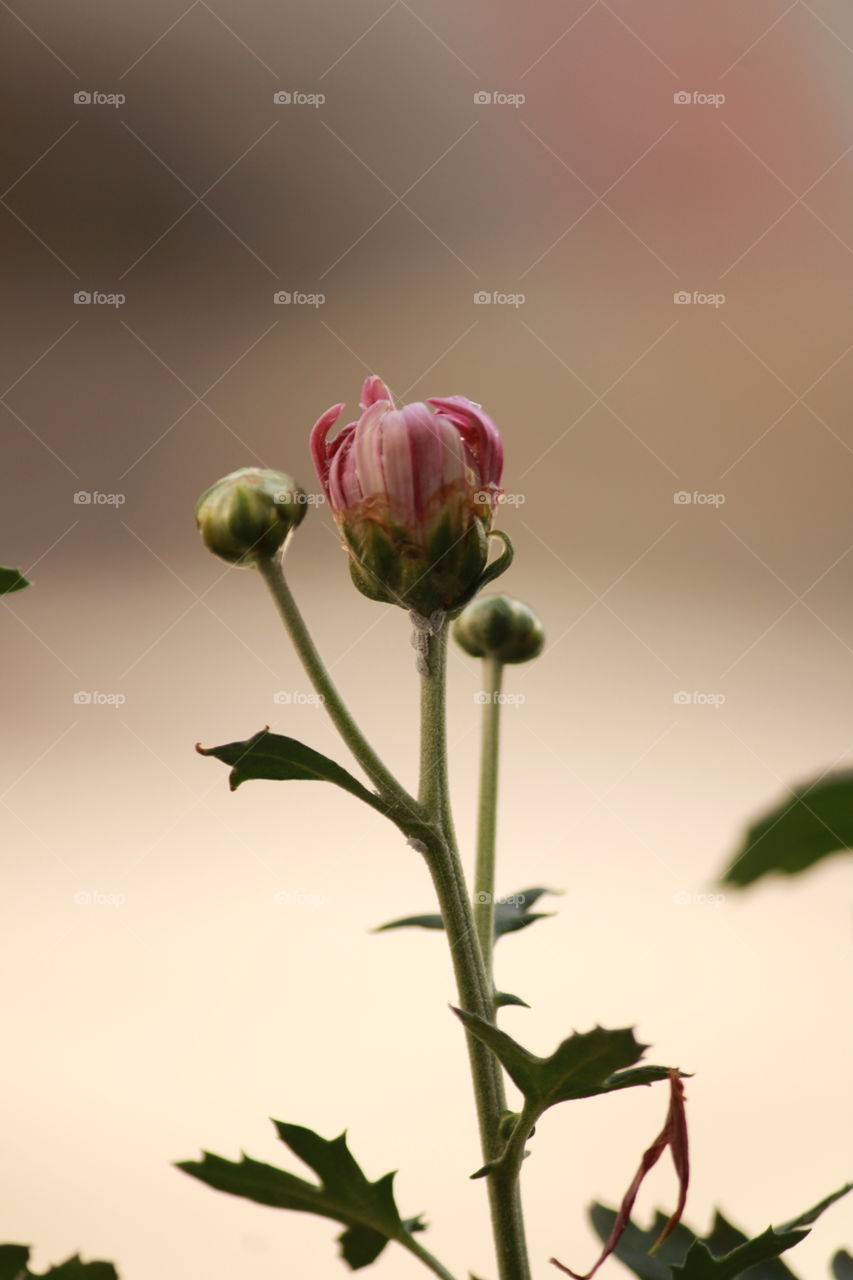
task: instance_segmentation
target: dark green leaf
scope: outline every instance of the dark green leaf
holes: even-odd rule
[[[112,1264],[101,1261],[84,1262],[76,1255],[65,1262],[52,1267],[46,1272],[33,1273],[28,1267],[30,1249],[26,1246],[16,1245],[1,1245],[0,1250],[0,1280],[118,1280],[116,1272]]]
[[[769,873],[793,875],[806,869],[830,854],[853,847],[853,769],[831,773],[796,789],[779,805],[775,806],[748,829],[743,844],[724,874],[722,882],[742,888]]]
[[[524,929],[537,920],[549,917],[552,913],[537,913],[529,910],[543,894],[557,894],[562,891],[540,888],[529,889],[496,901],[494,908],[494,935],[496,940],[506,934]],[[431,913],[400,918],[375,928],[372,932],[377,932],[406,927],[417,927],[441,931],[444,927],[441,915]]]
[[[414,1230],[423,1229],[418,1219],[402,1222],[395,1204],[392,1187],[394,1174],[390,1173],[373,1183],[369,1182],[348,1149],[345,1133],[332,1140],[325,1140],[308,1128],[274,1121],[279,1137],[321,1180],[318,1184],[244,1156],[238,1164],[206,1152],[202,1161],[181,1162],[177,1167],[216,1189],[273,1207],[313,1213],[341,1223],[347,1228],[339,1237],[344,1259],[353,1270],[365,1267],[378,1257],[388,1240],[402,1240]]]
[[[471,1013],[454,1009],[470,1032],[491,1048],[517,1086],[539,1114],[549,1107],[563,1101],[593,1096],[619,1089],[667,1079],[667,1068],[648,1065],[633,1071],[624,1070],[637,1062],[647,1047],[637,1042],[632,1029],[608,1031],[598,1026],[588,1033],[576,1033],[562,1042],[549,1058],[534,1056],[496,1026]]]
[[[27,579],[21,574],[19,570],[8,568],[0,567],[0,595],[10,594],[31,585]]]
[[[246,781],[254,779],[279,780],[320,780],[331,781],[385,814],[386,807],[379,797],[361,784],[350,773],[335,762],[292,738],[272,733],[266,727],[245,741],[231,743],[211,748],[196,747],[200,754],[213,757],[231,766],[229,780],[232,791]]]
[[[771,1226],[760,1236],[741,1245],[722,1257],[714,1257],[704,1243],[697,1240],[692,1244],[683,1263],[670,1269],[673,1280],[736,1280],[748,1273],[757,1280],[763,1273],[751,1269],[777,1258],[808,1235],[808,1230],[777,1232]]]
[[[12,1244],[0,1245],[0,1280],[16,1280],[25,1269],[29,1258],[30,1250],[28,1246]]]
[[[631,1221],[614,1250],[615,1256],[641,1280],[738,1280],[796,1280],[796,1276],[778,1257],[808,1234],[808,1228],[824,1210],[852,1188],[847,1185],[798,1218],[775,1229],[771,1228],[752,1241],[717,1211],[710,1233],[701,1239],[682,1221],[653,1257],[647,1255],[667,1220],[658,1212],[650,1229],[645,1232]],[[592,1224],[602,1243],[609,1239],[617,1215],[615,1211],[595,1203],[589,1212]],[[850,1271],[836,1271],[836,1280],[853,1280],[853,1259]]]
[[[832,1262],[833,1274],[834,1280],[853,1280],[853,1257],[845,1250],[839,1250],[834,1256]]]

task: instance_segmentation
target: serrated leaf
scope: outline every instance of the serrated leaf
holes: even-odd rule
[[[493,1051],[517,1086],[538,1114],[559,1102],[593,1096],[619,1089],[667,1079],[668,1068],[648,1065],[633,1071],[624,1071],[639,1060],[647,1047],[636,1040],[632,1029],[610,1031],[597,1027],[586,1033],[576,1033],[562,1042],[550,1057],[542,1058],[532,1054],[495,1025],[472,1013],[453,1009],[466,1028]]]
[[[853,1256],[845,1250],[839,1250],[834,1256],[832,1260],[832,1267],[834,1280],[853,1280]]]
[[[691,1246],[683,1263],[675,1266],[671,1270],[672,1280],[736,1280],[751,1268],[769,1262],[798,1243],[809,1234],[807,1229],[780,1233],[769,1227],[762,1235],[739,1246],[731,1252],[721,1257],[715,1258],[705,1244],[697,1240]]]
[[[334,783],[383,813],[388,809],[378,796],[364,786],[345,769],[329,758],[292,738],[272,733],[266,727],[247,740],[210,748],[195,747],[200,754],[213,757],[231,766],[229,781],[232,791],[248,780],[320,780]]]
[[[0,1280],[118,1280],[117,1274],[112,1264],[101,1261],[84,1262],[76,1255],[61,1264],[51,1267],[48,1271],[36,1273],[30,1271],[28,1265],[30,1249],[26,1246],[8,1244],[0,1246]]]
[[[16,569],[0,567],[0,595],[11,594],[32,584]]]
[[[796,1280],[796,1276],[778,1256],[808,1235],[808,1228],[825,1209],[852,1189],[848,1184],[796,1219],[777,1228],[770,1228],[752,1241],[718,1211],[715,1215],[711,1231],[702,1239],[682,1221],[652,1258],[647,1253],[665,1223],[664,1215],[657,1213],[652,1227],[646,1232],[630,1221],[613,1254],[641,1280],[734,1280],[742,1275],[747,1280]],[[589,1212],[592,1225],[602,1242],[609,1238],[617,1216],[616,1212],[599,1204],[594,1204]],[[836,1280],[853,1280],[853,1259],[842,1251],[832,1260]],[[839,1258],[849,1260],[849,1270],[837,1270],[836,1263]]]
[[[557,894],[561,891],[538,887],[526,890],[496,902],[494,908],[494,936],[496,940],[506,934],[524,929],[539,919],[549,918],[552,913],[534,912],[529,910],[544,894]],[[434,930],[443,930],[444,926],[442,918],[439,914],[430,913],[403,917],[377,927],[372,932],[378,932],[407,927],[417,927]]]
[[[853,847],[853,770],[834,772],[796,788],[781,804],[775,806],[749,828],[741,847],[723,875],[723,883],[743,887],[770,873],[792,875],[803,871],[830,854]]]
[[[403,1241],[411,1231],[423,1229],[417,1218],[406,1223],[401,1220],[393,1196],[393,1173],[386,1174],[375,1182],[370,1183],[348,1149],[345,1132],[332,1140],[326,1140],[305,1127],[274,1121],[279,1137],[320,1179],[319,1185],[246,1156],[238,1163],[204,1152],[202,1160],[181,1162],[176,1167],[216,1189],[273,1207],[312,1213],[342,1223],[346,1229],[339,1237],[344,1259],[352,1269],[360,1269],[375,1261],[389,1240]]]

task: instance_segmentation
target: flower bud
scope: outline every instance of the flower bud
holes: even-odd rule
[[[507,566],[512,553],[504,534],[505,555],[487,568],[492,521],[499,497],[504,448],[497,427],[479,406],[459,395],[395,408],[389,389],[374,375],[363,383],[360,420],[344,427],[331,441],[326,438],[344,408],[336,404],[319,418],[310,436],[314,463],[350,558],[351,575],[357,588],[372,599],[393,603],[426,617],[461,608],[480,586]]]
[[[298,526],[305,514],[305,494],[293,478],[282,472],[258,468],[241,468],[219,480],[200,497],[195,510],[195,519],[205,544],[214,554],[233,564],[251,566],[259,556],[271,556],[281,547],[291,530]]]
[[[495,658],[502,663],[521,663],[532,659],[539,655],[544,645],[544,631],[536,615],[523,603],[502,595],[479,598],[466,606],[454,624],[453,635],[459,645],[472,657]]]

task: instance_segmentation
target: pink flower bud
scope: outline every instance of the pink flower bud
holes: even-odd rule
[[[478,405],[460,396],[412,403],[398,410],[384,382],[372,375],[362,384],[360,420],[342,428],[330,442],[326,438],[345,406],[336,404],[321,416],[310,434],[314,464],[349,553],[352,576],[357,588],[373,599],[396,603],[424,615],[460,607],[477,590],[486,566],[489,535],[498,498],[503,464],[503,444],[496,426]]]

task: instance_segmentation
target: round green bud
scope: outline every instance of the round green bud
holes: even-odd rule
[[[536,615],[525,604],[503,595],[477,598],[465,607],[453,626],[454,638],[464,651],[472,656],[482,658],[494,658],[504,663],[523,663],[539,655],[544,645],[544,631]]]
[[[261,556],[271,556],[281,547],[291,530],[297,527],[304,517],[306,508],[306,495],[293,478],[285,473],[261,468],[242,468],[220,479],[203,494],[196,504],[195,519],[205,545],[216,555],[232,564],[250,566]]]

